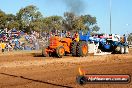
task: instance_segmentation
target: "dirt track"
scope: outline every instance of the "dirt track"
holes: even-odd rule
[[[33,56],[32,54],[15,54],[11,53],[10,55],[2,54],[0,56],[0,88],[64,88],[62,87],[71,88],[132,88],[132,83],[126,84],[89,84],[82,86],[78,85],[75,80],[77,75],[79,74],[78,72],[78,68],[80,67],[84,69],[86,69],[88,74],[130,74],[132,77],[132,51],[131,49],[129,54],[122,55],[124,54],[117,55],[119,54],[114,55],[94,56],[90,56],[82,58],[79,58],[67,56],[61,59],[57,58],[45,58],[38,55]]]

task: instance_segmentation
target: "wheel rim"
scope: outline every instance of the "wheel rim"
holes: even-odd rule
[[[87,45],[83,45],[82,47],[82,51],[85,56],[87,53],[88,48]]]
[[[62,55],[64,55],[64,51],[65,52],[63,48],[60,48],[59,50],[59,54]]]

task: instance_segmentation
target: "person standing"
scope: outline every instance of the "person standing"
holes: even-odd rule
[[[1,45],[2,52],[6,51],[5,50],[5,48],[6,44],[2,41],[0,45]]]

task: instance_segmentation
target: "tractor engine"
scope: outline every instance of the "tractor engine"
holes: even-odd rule
[[[61,58],[63,56],[67,53],[70,53],[71,49],[70,51],[71,42],[72,44],[72,39],[70,38],[61,38],[58,36],[54,36],[50,38],[49,41],[49,45],[43,48],[42,51],[43,56],[48,56],[52,55],[50,56],[56,55]]]

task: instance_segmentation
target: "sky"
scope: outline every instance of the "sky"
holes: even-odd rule
[[[110,0],[5,0],[1,0],[0,5],[0,9],[6,13],[9,14],[11,13],[15,15],[19,10],[19,9],[24,8],[24,7],[29,5],[33,5],[37,6],[39,10],[43,15],[45,17],[55,15],[63,16],[64,12],[69,11],[70,9],[69,3],[73,6],[76,4],[79,6],[75,9],[78,10],[79,10],[78,15],[84,15],[89,14],[96,17],[97,19],[97,23],[100,28],[99,34],[100,33],[110,33]],[[112,33],[119,34],[124,34],[132,32],[132,0],[111,0],[111,22],[112,26],[111,27]],[[72,3],[69,2],[71,1]],[[68,3],[66,2],[68,1]]]

